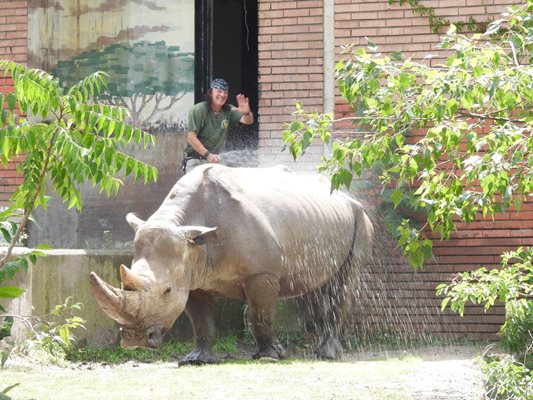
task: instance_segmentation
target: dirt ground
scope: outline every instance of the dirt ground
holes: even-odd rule
[[[249,400],[298,399],[335,400],[342,399],[365,400],[383,399],[400,400],[414,399],[427,400],[474,400],[483,399],[482,377],[477,359],[483,351],[482,347],[462,346],[449,346],[389,352],[360,352],[347,354],[343,360],[338,362],[328,362],[301,358],[274,363],[244,361],[239,354],[236,360],[227,360],[215,365],[178,367],[177,363],[163,363],[143,364],[132,362],[114,366],[98,364],[71,364],[64,367],[36,365],[27,359],[10,359],[4,369],[0,369],[0,390],[16,383],[20,384],[8,392],[8,399],[19,400],[130,399],[154,399]]]

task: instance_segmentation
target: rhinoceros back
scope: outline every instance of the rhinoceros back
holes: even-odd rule
[[[177,224],[216,227],[218,244],[214,250],[217,262],[240,274],[269,273],[279,277],[282,296],[298,295],[322,284],[349,259],[354,243],[357,213],[362,212],[358,203],[341,192],[330,193],[330,184],[326,178],[316,175],[300,175],[280,166],[269,168],[230,168],[218,165],[208,165],[197,168],[177,183],[161,207],[151,218],[174,218]]]

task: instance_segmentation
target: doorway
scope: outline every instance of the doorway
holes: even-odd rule
[[[258,0],[195,0],[195,45],[196,49],[195,82],[195,102],[203,101],[210,81],[214,78],[224,78],[229,84],[229,103],[236,105],[236,94],[243,93],[248,97],[255,116],[255,123],[250,126],[241,126],[230,133],[228,146],[228,150],[239,149],[257,149],[258,139],[257,119],[258,115]]]

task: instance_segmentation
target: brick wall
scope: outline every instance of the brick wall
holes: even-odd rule
[[[323,97],[323,8],[321,0],[292,1],[259,1],[259,74],[260,78],[259,109],[260,116],[259,151],[262,165],[270,165],[278,163],[293,164],[287,151],[281,153],[282,144],[280,140],[282,123],[288,121],[288,117],[295,109],[295,105],[298,100],[303,102],[307,110],[322,111]],[[316,161],[322,150],[320,146],[310,151],[311,155],[303,160],[303,168],[312,169],[316,166]]]
[[[449,241],[441,241],[434,236],[434,250],[437,260],[428,264],[422,272],[414,273],[401,256],[393,251],[394,243],[378,244],[375,256],[376,260],[363,275],[363,287],[368,288],[361,295],[362,302],[361,317],[358,328],[365,332],[396,330],[403,332],[421,332],[442,337],[463,337],[493,340],[503,321],[505,309],[499,305],[486,312],[481,307],[471,305],[467,307],[464,319],[447,311],[440,312],[440,299],[436,298],[434,290],[439,283],[448,282],[459,272],[475,269],[482,265],[491,268],[500,266],[500,254],[521,245],[533,245],[533,202],[524,205],[521,213],[508,212],[496,217],[495,221],[478,220],[468,225],[459,223],[458,230]],[[371,1],[337,0],[335,11],[335,34],[336,56],[340,57],[340,45],[348,43],[365,46],[368,38],[378,46],[381,52],[400,51],[420,61],[429,53],[436,56],[429,61],[434,64],[441,62],[444,54],[436,49],[440,37],[431,32],[427,18],[413,14],[409,6],[389,5],[387,0]],[[437,15],[455,21],[465,21],[470,16],[479,21],[487,21],[485,11],[497,17],[508,5],[522,3],[517,1],[447,0],[443,1],[423,1],[424,6],[434,7]],[[336,117],[343,117],[348,109],[340,99],[336,98]],[[338,129],[343,134],[349,133],[349,126],[339,124]]]
[[[27,36],[28,28],[27,23],[28,5],[27,1],[0,1],[0,59],[15,61],[21,63],[26,64],[27,60]],[[7,205],[7,201],[17,186],[21,183],[22,179],[20,175],[16,173],[17,159],[13,163],[9,163],[6,167],[0,166],[0,207]],[[13,87],[12,79],[0,77],[0,92],[4,94],[12,91]]]
[[[358,318],[355,326],[361,333],[394,331],[407,334],[421,332],[442,337],[494,338],[504,318],[503,306],[497,306],[486,312],[479,306],[468,306],[463,319],[447,311],[440,313],[440,300],[435,295],[436,284],[449,281],[459,272],[478,268],[480,264],[490,268],[500,265],[500,253],[522,245],[533,245],[533,203],[527,203],[519,214],[511,211],[496,217],[495,221],[478,220],[468,225],[459,223],[458,230],[449,241],[434,240],[434,250],[439,259],[428,264],[424,271],[415,273],[395,249],[395,243],[385,239],[379,214],[374,216],[378,239],[372,261],[362,275]],[[284,162],[290,158],[277,155],[281,146],[281,122],[290,121],[295,100],[301,100],[309,111],[322,111],[322,92],[319,86],[324,82],[319,73],[310,74],[303,68],[312,65],[322,65],[323,42],[292,33],[322,32],[324,26],[319,19],[324,13],[324,1],[260,1],[259,36],[260,116],[260,150],[263,160]],[[438,52],[435,46],[439,41],[439,35],[432,33],[427,18],[414,14],[408,5],[388,4],[388,0],[334,0],[334,15],[335,61],[340,58],[341,45],[353,43],[357,46],[366,46],[368,38],[378,45],[381,52],[400,51],[421,61],[429,52],[437,56],[429,62],[440,62],[444,54]],[[421,2],[426,6],[434,7],[437,15],[455,21],[465,21],[471,16],[479,21],[487,21],[487,13],[496,17],[510,5],[524,2],[509,0],[437,0]],[[335,117],[339,118],[350,112],[337,93],[335,100]],[[323,149],[316,147],[305,161],[305,167],[317,164]],[[338,124],[336,128],[338,137],[349,135],[353,130],[349,124]],[[313,55],[295,51],[304,48]],[[300,17],[290,17],[296,13]]]

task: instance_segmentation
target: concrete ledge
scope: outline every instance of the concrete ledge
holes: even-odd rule
[[[89,280],[89,275],[92,270],[112,285],[119,286],[118,267],[122,264],[130,265],[134,252],[126,250],[101,250],[55,249],[43,251],[47,257],[39,257],[35,265],[26,273],[18,273],[13,281],[7,284],[20,287],[26,290],[25,294],[19,298],[6,301],[8,314],[24,316],[46,316],[58,304],[62,304],[69,295],[76,302],[83,303],[83,309],[75,313],[86,321],[86,330],[79,330],[74,333],[79,340],[98,346],[106,346],[116,342],[118,335],[117,325],[101,311],[90,291]],[[13,330],[14,336],[18,338],[24,337],[25,329],[23,324],[17,323]],[[29,252],[27,248],[16,248],[14,254],[19,255]]]
[[[7,301],[8,314],[23,316],[46,316],[57,304],[62,304],[69,295],[76,302],[83,303],[83,308],[74,314],[86,320],[86,330],[78,330],[74,332],[81,344],[89,344],[101,347],[117,344],[119,336],[118,325],[101,310],[91,292],[89,282],[89,275],[93,270],[103,279],[116,287],[120,287],[119,268],[121,264],[130,265],[133,257],[133,250],[93,250],[71,249],[56,249],[45,251],[46,257],[38,258],[37,263],[26,273],[17,274],[15,280],[7,284],[24,288],[27,292],[19,298]],[[224,299],[216,303],[215,316],[218,335],[232,334],[240,337],[245,326],[244,317],[244,301]],[[299,331],[302,327],[297,323],[299,311],[294,300],[287,300],[278,302],[276,324],[278,331]],[[192,328],[184,313],[178,319],[167,337],[172,340],[187,340],[192,338]],[[18,322],[12,331],[17,338],[23,338],[26,333],[25,325]],[[31,251],[26,248],[16,248],[15,254],[23,254]]]

